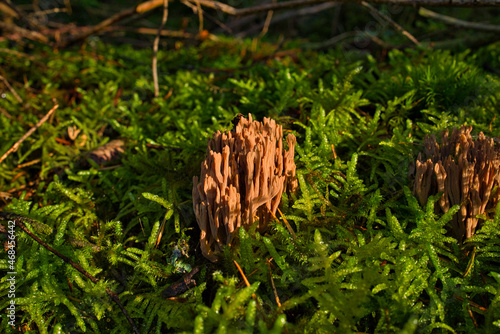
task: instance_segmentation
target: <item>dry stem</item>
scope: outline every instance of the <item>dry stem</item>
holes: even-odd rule
[[[7,87],[8,88],[19,103],[23,103],[23,101],[21,97],[19,96],[15,90],[10,84],[6,78],[1,75],[0,76],[0,80],[2,80]]]
[[[470,22],[458,19],[431,11],[421,7],[418,12],[421,16],[434,19],[445,23],[451,25],[462,28],[478,30],[484,31],[495,32],[500,32],[500,26],[483,23]]]
[[[383,13],[372,6],[367,2],[365,1],[361,1],[361,4],[365,7],[369,9],[373,16],[378,16],[384,20],[385,20],[390,24],[399,32],[406,37],[413,43],[418,46],[420,45],[420,42],[411,34],[388,16]]]
[[[168,14],[168,0],[163,0],[163,12],[162,21],[158,30],[156,37],[154,41],[153,52],[152,67],[154,86],[154,90],[155,97],[159,97],[159,88],[157,68],[157,57],[159,42],[162,30],[167,20]]]
[[[22,142],[32,134],[37,129],[44,123],[48,120],[48,119],[55,111],[58,107],[58,105],[55,105],[43,118],[22,137],[1,157],[0,158],[0,163],[4,161],[7,157],[9,155],[17,150]]]

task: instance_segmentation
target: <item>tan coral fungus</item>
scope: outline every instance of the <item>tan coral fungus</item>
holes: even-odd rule
[[[201,231],[201,249],[204,256],[213,262],[217,260],[216,253],[220,251],[223,245],[230,245],[235,234],[240,226],[248,227],[258,220],[259,230],[264,230],[277,209],[286,186],[292,191],[298,186],[295,177],[294,151],[296,139],[293,134],[287,135],[288,151],[283,149],[283,128],[272,119],[264,118],[263,122],[254,121],[250,114],[248,119],[241,117],[233,130],[227,133],[216,132],[208,142],[206,157],[201,166],[201,177],[193,177],[193,206],[197,221]]]
[[[498,203],[499,197],[498,187],[500,183],[500,151],[492,138],[488,138],[481,132],[476,140],[471,137],[472,126],[463,126],[460,130],[454,129],[450,137],[448,130],[442,133],[441,147],[437,142],[434,134],[425,138],[424,159],[420,153],[416,162],[415,178],[413,192],[417,197],[421,205],[425,205],[429,196],[442,192],[443,194],[439,201],[439,206],[443,212],[447,212],[454,205],[460,205],[460,211],[453,216],[450,232],[459,242],[471,237],[474,233],[479,221],[476,216],[483,214],[489,208],[495,208]]]

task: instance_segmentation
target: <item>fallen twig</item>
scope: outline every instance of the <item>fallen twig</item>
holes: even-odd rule
[[[42,124],[46,122],[49,117],[53,114],[58,107],[58,105],[55,105],[43,118],[22,137],[1,157],[0,158],[0,163],[3,162],[8,155],[14,152],[19,148],[20,144],[42,125]]]
[[[418,13],[422,16],[428,18],[434,19],[445,23],[451,25],[462,28],[478,30],[493,32],[500,32],[500,26],[483,23],[470,22],[458,19],[448,16],[431,11],[421,7]]]
[[[367,2],[365,1],[361,1],[361,5],[369,9],[372,14],[372,15],[377,16],[388,22],[390,24],[399,32],[406,37],[412,42],[419,47],[420,43],[412,34],[411,34],[401,26],[393,20],[390,17],[378,10]]]
[[[305,7],[316,4],[323,3],[357,3],[386,4],[413,6],[435,6],[458,7],[500,7],[500,0],[364,0],[294,0],[281,2],[261,4],[253,7],[239,9],[221,2],[212,0],[180,0],[185,3],[190,2],[199,9],[196,11],[201,15],[201,6],[211,8],[233,16],[246,16],[258,13],[296,7]],[[112,25],[128,17],[138,14],[142,14],[162,5],[164,0],[150,0],[140,4],[135,7],[124,10],[113,16],[92,27],[74,35],[69,36],[56,43],[56,47],[63,48],[80,41],[94,34],[104,31]],[[0,28],[13,32],[18,35],[44,43],[48,43],[48,39],[46,35],[42,33],[42,29],[32,20],[29,24],[32,28],[33,24],[39,31],[28,30],[9,23],[0,22]],[[24,18],[11,9],[10,1],[2,0],[0,3],[9,3],[9,7],[4,5],[3,11],[7,10],[19,18]],[[473,24],[472,28],[479,29],[483,28],[489,31],[499,31],[496,29],[492,30],[490,25]],[[403,33],[415,43],[416,39],[414,41],[408,34]],[[454,23],[463,24],[459,20],[455,20]]]
[[[113,30],[120,30],[125,31],[134,32],[139,34],[154,35],[158,34],[158,29],[153,28],[141,27],[137,28],[131,27],[115,26]],[[161,36],[168,37],[179,38],[190,39],[196,39],[198,35],[178,30],[180,31],[167,30],[163,29],[160,33]]]
[[[180,0],[182,4],[192,9],[194,13],[198,15],[200,24],[199,25],[199,32],[198,36],[202,36],[203,30],[203,17],[205,17],[216,24],[222,29],[227,32],[231,34],[233,32],[232,31],[227,25],[223,23],[215,17],[203,11],[199,2],[194,5],[188,1],[186,0]]]
[[[203,23],[203,11],[199,2],[200,1],[195,0],[196,4],[197,11],[199,22],[199,34],[201,34],[202,33],[204,24]]]
[[[48,14],[66,12],[67,14],[68,10],[67,8],[53,8],[51,9],[40,11],[35,12],[29,16],[37,17],[35,16],[45,16]]]
[[[23,222],[34,223],[36,222],[29,218],[19,215],[12,213],[8,213],[0,212],[0,219],[5,220],[14,220],[16,225],[18,226],[27,234],[38,243],[70,265],[86,277],[95,284],[99,281],[99,280],[86,271],[78,264],[74,262],[69,258],[59,252],[47,244],[34,234],[25,226]],[[108,288],[106,288],[106,292],[111,299],[117,304],[127,319],[133,330],[136,334],[140,333],[133,321],[124,307],[121,303],[118,296],[115,292]]]
[[[269,10],[267,13],[265,21],[261,32],[259,36],[262,37],[267,33],[273,16],[274,12],[273,10]],[[274,3],[276,3],[276,0],[271,1]]]
[[[63,48],[82,40],[90,36],[103,30],[111,25],[135,14],[142,14],[153,9],[162,5],[164,0],[151,0],[140,4],[133,8],[127,9],[111,17],[92,27],[88,30],[76,35],[70,37],[62,41],[58,46]]]
[[[284,216],[279,208],[277,209],[279,213],[283,219],[283,221],[286,227],[293,238],[295,240],[297,239],[296,235],[291,226],[287,220]],[[279,220],[274,213],[271,212],[272,215],[274,219],[276,219],[278,222]]]
[[[297,7],[305,7],[316,4],[323,3],[361,3],[384,4],[392,4],[412,6],[437,6],[460,7],[496,7],[500,6],[500,0],[368,0],[364,1],[360,0],[295,0],[272,3],[267,3],[248,8],[243,8],[239,9],[221,2],[212,0],[181,0],[184,4],[193,3],[193,8],[197,8],[198,15],[202,15],[202,6],[214,9],[233,16],[246,16],[263,12],[268,12],[281,9]],[[82,40],[94,34],[104,31],[112,25],[124,19],[137,14],[142,14],[160,6],[166,1],[175,1],[173,0],[150,0],[140,4],[135,7],[124,10],[119,13],[84,31],[68,37],[56,44],[58,47],[63,48]],[[0,22],[0,29],[4,25],[6,30],[16,30],[20,35],[47,43],[47,37],[40,33],[35,31],[31,31],[11,25]],[[400,27],[396,28],[415,43],[419,42]],[[393,22],[390,23],[397,27]]]
[[[304,16],[316,14],[320,12],[340,5],[340,3],[334,2],[328,2],[326,3],[322,3],[317,5],[299,9],[297,10],[293,10],[274,16],[270,24],[275,24],[281,22],[285,20],[292,19],[299,16]],[[259,24],[237,34],[236,37],[243,37],[248,35],[264,28],[264,24]]]
[[[224,3],[212,0],[197,0],[201,5],[218,10],[230,15],[239,16],[244,16],[260,12],[265,12],[271,10],[275,10],[310,5],[318,3],[331,2],[359,3],[363,0],[296,0],[260,5],[248,8],[238,9]],[[459,7],[500,7],[500,0],[369,0],[368,2],[375,4],[394,4],[410,6],[436,6]]]
[[[44,43],[48,43],[48,38],[42,34],[36,31],[33,31],[25,29],[13,24],[10,24],[0,21],[0,28],[5,29],[3,30],[8,31],[22,36],[29,39],[39,42]]]
[[[234,259],[233,261],[241,275],[243,279],[246,286],[249,287],[251,286],[241,267],[239,265]],[[252,297],[254,300],[258,300],[254,292],[252,295]]]
[[[279,296],[277,292],[272,274],[271,262],[273,258],[271,258],[266,261],[269,268],[269,274],[273,291],[275,298],[276,304],[277,302],[278,307],[281,307],[282,305],[280,302]]]
[[[263,12],[267,12],[271,10],[275,10],[287,8],[291,8],[301,6],[305,6],[318,3],[329,2],[336,2],[333,0],[295,0],[284,2],[272,3],[255,6],[254,7],[238,9],[220,2],[211,0],[196,0],[202,5],[214,9],[219,10],[227,14],[237,16],[244,16],[256,13]]]
[[[23,100],[21,98],[10,84],[6,78],[1,75],[0,76],[0,80],[2,80],[6,86],[8,88],[19,103],[23,103]]]
[[[34,20],[32,20],[30,16],[13,4],[11,0],[1,0],[0,3],[4,5],[0,7],[1,11],[5,13],[10,16],[23,20],[28,26],[29,28],[34,29],[41,29],[41,26]]]
[[[1,2],[0,0],[0,13],[1,11],[4,15],[5,18],[5,16],[10,17],[19,18],[19,16],[18,12],[10,7],[6,2],[7,1],[2,0]]]
[[[155,93],[154,91],[154,96],[157,97],[159,96],[159,88],[157,68],[157,57],[159,42],[161,34],[161,32],[167,20],[168,14],[168,0],[163,0],[163,14],[161,23],[154,41],[153,52],[152,67],[154,87]]]

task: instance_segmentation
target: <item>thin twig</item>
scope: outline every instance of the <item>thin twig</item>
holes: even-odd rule
[[[14,169],[16,170],[20,169],[37,164],[43,160],[39,158],[22,164],[18,164],[16,168]]]
[[[420,42],[411,34],[388,16],[377,9],[365,1],[361,1],[361,5],[369,9],[372,14],[372,15],[377,16],[385,20],[390,24],[399,32],[406,37],[413,43],[418,46],[420,45]]]
[[[40,29],[42,28],[36,21],[31,19],[29,15],[27,15],[24,11],[20,9],[15,5],[13,4],[11,0],[1,0],[0,2],[6,4],[4,5],[11,11],[6,14],[11,15],[18,19],[22,20],[27,24],[29,28],[34,29]]]
[[[305,6],[318,3],[331,2],[356,3],[360,3],[362,0],[294,0],[269,4],[258,5],[258,6],[248,8],[238,9],[224,3],[212,0],[197,0],[201,5],[218,10],[230,15],[239,16],[244,16],[255,13],[294,7]],[[393,4],[411,6],[419,6],[464,7],[500,7],[500,0],[369,0],[370,3],[377,4]]]
[[[218,10],[227,14],[235,16],[245,16],[257,13],[288,8],[307,6],[320,3],[336,2],[351,3],[359,3],[363,1],[359,0],[294,0],[254,6],[254,7],[238,9],[229,5],[217,1],[209,0],[187,0],[203,6]],[[94,34],[104,31],[110,26],[119,21],[136,14],[142,14],[162,5],[165,0],[150,0],[140,4],[133,8],[127,9],[78,34],[70,36],[56,44],[61,48],[82,40]],[[367,0],[366,2],[377,4],[387,4],[411,6],[436,6],[459,7],[500,7],[500,0]],[[8,31],[12,31],[22,36],[42,42],[47,44],[48,40],[46,36],[36,31],[31,31],[12,24],[8,24],[0,21],[0,27]],[[10,1],[3,0],[2,3],[10,3]],[[34,21],[30,23],[36,24]]]
[[[230,28],[226,25],[216,18],[206,13],[201,7],[200,3],[198,2],[194,5],[188,1],[186,0],[180,0],[181,3],[190,8],[193,10],[193,13],[200,15],[201,12],[201,20],[202,24],[200,25],[199,26],[199,31],[198,36],[201,37],[202,35],[203,29],[203,17],[207,18],[218,25],[221,28],[231,34],[232,32]],[[200,16],[199,19],[200,21]]]
[[[166,37],[186,39],[201,39],[201,35],[178,30],[175,31],[173,30],[162,29],[160,34],[162,37]],[[132,32],[140,34],[153,35],[157,35],[158,31],[159,30],[155,28],[139,27],[138,28],[122,26],[113,26],[111,30],[114,31],[123,31]],[[204,39],[216,40],[218,38],[212,34],[208,34],[208,36],[205,36]]]
[[[456,26],[462,28],[478,30],[493,32],[500,32],[500,26],[483,23],[469,22],[458,19],[448,16],[431,11],[421,7],[418,13],[422,16],[428,18],[434,19],[445,23],[451,25]]]
[[[142,14],[155,8],[161,6],[164,0],[151,0],[140,4],[133,8],[126,9],[94,26],[87,30],[79,34],[71,36],[57,45],[60,47],[66,47],[72,44],[82,40],[96,33],[100,32],[115,23],[122,20],[135,14]]]
[[[251,286],[241,267],[239,265],[234,259],[233,261],[235,264],[243,279],[246,286],[249,287]],[[253,299],[256,300],[257,300],[255,293],[253,293],[252,296]]]
[[[246,286],[249,287],[250,287],[250,284],[248,280],[243,271],[239,265],[235,260],[233,260],[244,281]]]
[[[392,49],[393,47],[388,43],[387,43],[377,36],[370,34],[367,32],[362,32],[362,35],[366,36],[369,39],[384,49]]]
[[[36,31],[32,31],[27,29],[22,28],[16,25],[7,23],[0,21],[0,26],[3,30],[11,32],[32,40],[43,43],[48,43],[48,38],[44,35]]]
[[[53,114],[58,107],[58,105],[55,105],[43,118],[22,137],[1,157],[0,158],[0,163],[3,162],[8,155],[14,152],[19,148],[20,144],[42,125],[42,124],[46,122],[49,117]]]
[[[196,4],[197,11],[199,22],[199,33],[200,35],[203,31],[204,22],[203,21],[203,11],[199,2],[200,1],[195,0]]]
[[[17,12],[5,3],[6,2],[2,0],[1,2],[0,0],[0,13],[1,11],[4,15],[5,18],[5,16],[10,17],[19,18],[19,16],[18,12]]]
[[[295,233],[291,226],[285,217],[282,213],[279,208],[277,209],[279,213],[283,219],[283,221],[290,234],[291,234],[294,240],[298,239],[297,238]],[[275,219],[279,221],[279,220],[275,215],[275,214],[271,212],[271,214],[273,217]]]
[[[161,23],[157,33],[157,35],[154,41],[153,52],[152,66],[155,95],[153,96],[158,97],[159,95],[159,88],[157,68],[157,57],[159,42],[162,30],[167,20],[168,14],[168,0],[163,0],[163,15]]]
[[[155,248],[158,248],[159,244],[161,241],[163,235],[164,229],[166,224],[168,211],[167,210],[167,214],[165,214],[164,219],[163,217],[162,223],[159,230],[157,234],[157,236],[155,244]]]
[[[198,15],[199,23],[200,21],[199,27],[198,38],[205,39],[204,35],[206,35],[207,31],[204,32],[203,23],[205,17],[216,24],[222,29],[232,35],[232,30],[226,25],[216,18],[206,13],[201,7],[200,3],[198,2],[194,5],[187,0],[180,0],[180,2],[191,9],[193,13]],[[211,38],[213,39],[213,34]]]
[[[259,36],[262,37],[268,32],[269,26],[270,26],[274,11],[270,10],[270,12],[269,10],[266,16],[266,19],[263,26],[262,30]]]
[[[295,0],[258,5],[253,7],[239,9],[218,1],[208,0],[185,0],[195,4],[218,10],[224,13],[235,16],[246,16],[257,13],[288,8],[299,7],[306,7],[314,4],[334,2],[341,3],[360,3],[362,0]],[[142,14],[155,8],[161,6],[164,0],[151,0],[142,3],[133,8],[125,10],[78,34],[69,37],[58,44],[58,47],[66,47],[69,45],[82,40],[92,35],[103,31],[108,27],[113,24],[135,14]],[[367,2],[378,4],[393,4],[411,6],[437,6],[460,7],[500,7],[500,0],[367,0]],[[174,0],[165,0],[169,2]]]
[[[259,36],[262,37],[267,33],[273,16],[274,12],[273,10],[269,10],[267,13],[265,21],[261,32]],[[277,1],[275,0],[271,1],[274,3]]]
[[[476,329],[478,328],[478,325],[476,320],[471,310],[471,309],[468,308],[468,312],[470,317],[471,318]]]
[[[472,254],[465,271],[462,275],[462,278],[465,278],[470,272],[474,264],[475,260],[476,250],[476,246],[474,246],[472,252]]]
[[[10,84],[6,78],[1,75],[0,76],[0,80],[2,80],[7,87],[8,88],[19,103],[23,103],[23,102],[22,98],[21,98]]]
[[[272,258],[267,261],[266,261],[269,268],[269,273],[272,287],[275,298],[276,304],[277,302],[278,307],[280,307],[282,306],[280,302],[280,301],[275,285],[274,280],[272,276],[272,270],[270,260],[271,262]]]
[[[39,237],[35,235],[24,225],[23,221],[29,223],[35,223],[35,221],[29,218],[12,213],[8,213],[0,212],[0,219],[5,220],[13,220],[17,226],[18,226],[27,234],[38,243],[51,252],[60,258],[65,262],[70,265],[86,277],[95,284],[97,284],[99,280],[92,275],[86,271],[78,264],[56,250],[44,242]],[[127,319],[133,330],[136,334],[140,333],[133,321],[124,307],[121,303],[117,294],[110,289],[106,287],[106,292],[111,299],[117,304]]]
[[[58,13],[63,12],[67,12],[69,11],[65,8],[54,8],[50,9],[41,11],[34,12],[33,14],[29,15],[33,17],[40,16],[45,16],[48,14]]]
[[[72,8],[71,5],[70,0],[63,0],[63,1],[69,15],[70,14],[71,16],[72,12]]]
[[[470,306],[480,311],[484,314],[486,312],[488,312],[488,309],[485,307],[478,304],[467,298],[462,297],[454,294],[453,297],[458,300],[461,301],[467,301]],[[435,286],[435,290],[439,292],[440,292],[443,290]]]
[[[196,0],[202,5],[214,9],[219,10],[227,14],[237,16],[244,16],[256,13],[263,12],[267,12],[271,10],[275,10],[294,7],[311,5],[311,4],[327,2],[331,2],[334,0],[290,0],[292,1],[273,3],[260,5],[248,8],[237,9],[231,6],[217,1],[209,0]]]
[[[316,14],[320,12],[340,5],[340,3],[332,2],[328,2],[326,3],[322,3],[317,5],[299,9],[297,10],[291,10],[284,13],[278,15],[274,15],[272,20],[269,24],[275,24],[287,20],[292,19],[296,17]],[[248,35],[256,32],[263,29],[264,25],[263,23],[253,26],[248,29],[237,34],[237,37],[244,37]],[[242,18],[238,20],[243,20]]]

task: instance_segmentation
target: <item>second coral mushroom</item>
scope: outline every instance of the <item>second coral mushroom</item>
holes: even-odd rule
[[[414,186],[413,191],[421,205],[425,205],[429,196],[442,192],[443,194],[439,200],[439,207],[445,213],[454,205],[460,205],[459,212],[453,216],[450,232],[460,243],[473,235],[480,220],[477,216],[484,214],[489,208],[495,208],[498,203],[500,196],[498,189],[500,182],[500,150],[492,138],[486,138],[481,131],[475,140],[471,134],[472,126],[463,126],[459,129],[454,129],[450,136],[448,131],[443,132],[441,138],[441,145],[438,144],[434,135],[426,136],[424,152],[419,154],[416,163]]]

